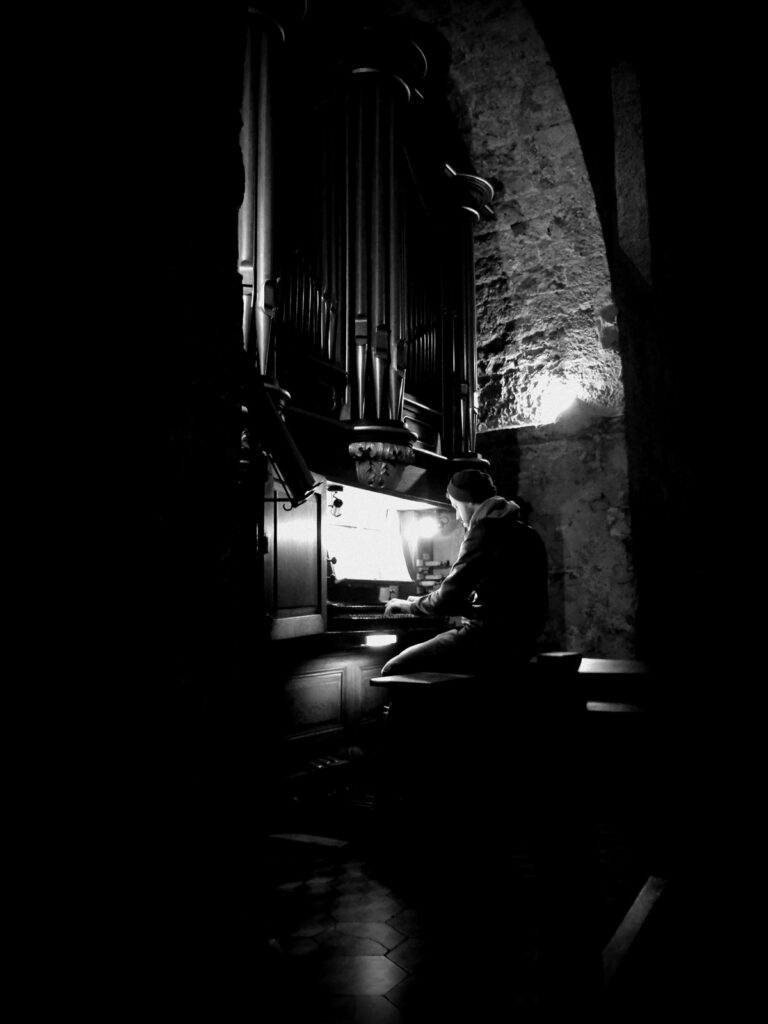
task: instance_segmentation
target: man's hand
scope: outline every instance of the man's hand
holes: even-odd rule
[[[411,609],[411,603],[407,600],[396,598],[392,598],[387,603],[384,610],[384,617],[393,617],[398,615],[409,614]]]

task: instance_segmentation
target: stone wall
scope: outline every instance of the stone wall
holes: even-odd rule
[[[432,25],[447,41],[450,53],[447,87],[451,106],[476,172],[494,186],[494,218],[478,225],[475,236],[477,301],[479,418],[482,428],[536,425],[546,420],[541,411],[549,387],[560,382],[574,385],[580,399],[599,412],[612,416],[624,409],[620,358],[615,348],[604,348],[600,338],[601,312],[612,304],[605,248],[593,194],[574,125],[543,43],[523,2],[409,0],[388,6]]]
[[[549,648],[573,647],[596,656],[629,656],[633,650],[635,588],[629,550],[630,534],[622,372],[605,246],[592,189],[574,125],[544,44],[523,2],[500,4],[485,0],[410,0],[387,4],[390,10],[430,24],[446,39],[450,52],[447,87],[450,103],[474,169],[494,186],[493,219],[479,222],[475,232],[478,360],[478,449],[491,458],[501,492],[527,501],[550,553],[552,606],[545,642]],[[546,409],[548,395],[554,385],[570,386],[577,396],[577,405],[553,426]]]
[[[594,657],[635,657],[634,633],[636,601],[632,567],[628,477],[623,419],[592,416],[587,407],[580,403],[553,426],[484,431],[478,438],[478,449],[489,461],[499,492],[520,502],[529,522],[542,536],[549,556],[550,606],[547,623],[541,641],[542,649],[572,649]]]

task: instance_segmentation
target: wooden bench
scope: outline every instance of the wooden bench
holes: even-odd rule
[[[564,670],[533,658],[527,667],[527,682],[563,685],[579,694],[589,712],[630,714],[643,711],[651,698],[650,685],[652,673],[646,662],[628,659],[583,658],[577,670]],[[373,677],[369,681],[372,686],[387,687],[395,691],[451,687],[474,686],[487,682],[474,674],[435,671],[424,671]]]
[[[454,683],[477,682],[478,677],[471,674],[430,671],[425,671],[406,674],[396,674],[370,678],[370,684],[374,686],[383,686],[395,689],[427,688]]]

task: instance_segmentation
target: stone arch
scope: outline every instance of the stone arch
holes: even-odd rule
[[[451,51],[448,78],[449,101],[473,165],[494,187],[494,220],[479,223],[476,232],[479,430],[541,425],[555,419],[547,404],[557,388],[568,389],[594,414],[611,416],[623,413],[621,364],[616,343],[609,271],[595,198],[574,124],[556,74],[536,25],[521,0],[500,5],[486,0],[470,3],[417,0],[395,7],[432,24],[444,37]]]

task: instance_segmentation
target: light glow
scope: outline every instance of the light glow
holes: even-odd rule
[[[325,526],[325,541],[329,556],[335,558],[334,573],[337,580],[356,579],[395,581],[411,581],[411,575],[404,556],[399,512],[404,511],[423,512],[426,503],[402,497],[384,495],[349,485],[344,487],[344,505],[341,517],[328,516]],[[433,533],[437,533],[438,525],[432,506],[426,505],[434,514],[414,516],[415,522],[429,519]]]
[[[419,535],[421,539],[428,539],[434,536],[438,532],[439,524],[436,518],[430,515],[431,516],[419,516]]]
[[[396,635],[386,634],[365,635],[365,645],[369,647],[380,647],[389,646],[395,644],[397,640]]]
[[[565,381],[553,381],[543,389],[540,405],[540,422],[543,424],[555,422],[573,403],[577,399],[579,392],[578,385]]]
[[[429,539],[435,536],[439,531],[439,523],[437,519],[433,514],[428,515],[419,515],[412,523],[407,532],[407,539],[412,545],[421,540]]]

